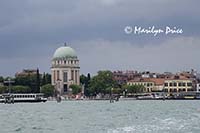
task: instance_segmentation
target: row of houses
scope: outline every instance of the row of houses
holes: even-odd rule
[[[114,78],[117,82],[121,84],[121,83],[129,85],[142,85],[145,87],[144,91],[147,92],[160,92],[162,91],[170,93],[181,92],[186,92],[195,91],[200,92],[200,89],[199,78],[194,70],[189,71],[191,72],[182,72],[174,74],[168,72],[160,74],[159,73],[141,72],[131,71],[131,73],[127,74],[127,71],[125,72],[120,71],[116,72],[117,71],[113,72]]]
[[[144,92],[158,92],[162,91],[167,92],[184,92],[193,91],[195,90],[193,85],[192,80],[188,79],[169,79],[153,78],[142,78],[139,80],[131,80],[126,83],[129,85],[143,85],[145,88]]]

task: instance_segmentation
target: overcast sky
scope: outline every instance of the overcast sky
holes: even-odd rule
[[[75,49],[80,61],[81,73],[90,73],[94,74],[99,70],[107,69],[112,70],[135,70],[142,71],[149,70],[155,72],[161,72],[168,71],[175,72],[185,70],[189,70],[193,68],[200,71],[200,63],[199,59],[200,55],[200,15],[199,0],[182,0],[178,2],[174,0],[151,0],[148,2],[145,0],[95,0],[61,0],[57,1],[49,0],[22,0],[18,1],[6,0],[0,0],[0,75],[7,76],[12,76],[17,72],[25,68],[33,69],[39,67],[41,72],[50,72],[51,60],[55,50],[66,42],[71,47]],[[183,29],[183,34],[163,35],[154,36],[150,34],[146,35],[126,34],[124,31],[125,26],[136,26],[147,27],[154,26],[158,28],[175,27]]]

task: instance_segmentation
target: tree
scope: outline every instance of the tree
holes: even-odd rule
[[[137,93],[143,93],[145,88],[143,85],[138,85],[137,88]]]
[[[0,78],[0,82],[4,82],[4,79],[1,75]]]
[[[24,75],[15,77],[15,85],[29,86],[31,89],[31,91],[32,93],[39,92],[38,90],[38,86],[39,84],[37,80],[38,80],[38,75],[36,74],[31,74],[27,75]]]
[[[127,93],[142,93],[144,89],[144,86],[142,85],[123,85],[122,88],[124,91],[127,90]]]
[[[120,88],[113,88],[112,91],[113,94],[118,94],[122,93],[122,89]]]
[[[42,86],[46,84],[46,78],[45,74],[46,76],[45,71],[42,76],[41,86],[42,84]]]
[[[45,78],[46,84],[51,84],[51,74],[47,73],[46,72]]]
[[[5,93],[7,91],[7,87],[5,86],[0,86],[0,94]]]
[[[94,95],[99,93],[106,94],[109,92],[107,90],[111,88],[116,86],[116,81],[113,80],[113,76],[111,71],[100,71],[99,70],[98,75],[94,76],[91,80],[89,86],[89,90],[91,95]]]
[[[87,76],[86,76],[82,74],[80,77],[80,82],[83,86],[84,84],[84,94],[85,96],[89,96],[89,92],[90,94],[89,89],[90,79],[91,81],[90,73],[88,73]]]
[[[51,75],[47,73],[44,72],[42,76],[41,85],[50,84],[51,84]]]
[[[11,91],[13,93],[30,93],[31,92],[31,88],[28,86],[16,85],[18,86],[12,86]]]
[[[15,85],[19,85],[30,86],[30,76],[17,76],[15,79]]]
[[[81,84],[85,84],[87,81],[87,77],[86,76],[82,74],[80,77],[80,82]]]
[[[53,86],[50,84],[45,84],[47,85],[43,85],[41,88],[40,92],[41,92],[42,94],[43,92],[46,97],[53,96],[54,92],[54,86]]]
[[[72,94],[76,95],[76,94],[80,93],[82,88],[81,87],[81,86],[73,84],[69,86],[72,90]]]
[[[37,67],[36,80],[36,88],[35,92],[39,93],[40,91],[40,76],[39,69]]]
[[[88,73],[87,76],[87,77],[88,82],[91,78],[90,73]]]
[[[89,86],[91,79],[90,72],[89,74],[88,72],[87,77],[84,88],[84,92],[85,96],[89,96],[90,95],[89,90]]]

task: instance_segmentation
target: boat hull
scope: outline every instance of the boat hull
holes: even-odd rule
[[[38,102],[46,102],[47,100],[47,98],[44,98],[42,93],[34,94],[34,93],[32,94],[5,94],[1,95],[0,99],[0,103],[12,103],[27,102],[31,103]]]

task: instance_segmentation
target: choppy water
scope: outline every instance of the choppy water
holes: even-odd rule
[[[87,133],[85,132],[94,133],[130,133],[135,132],[139,133],[148,132],[157,132],[159,133],[164,132],[187,133],[192,132],[200,133],[200,101],[121,101],[114,103],[109,104],[109,101],[65,101],[58,104],[57,102],[35,103],[20,103],[12,105],[4,104],[0,104],[0,133],[14,132],[35,133]]]

